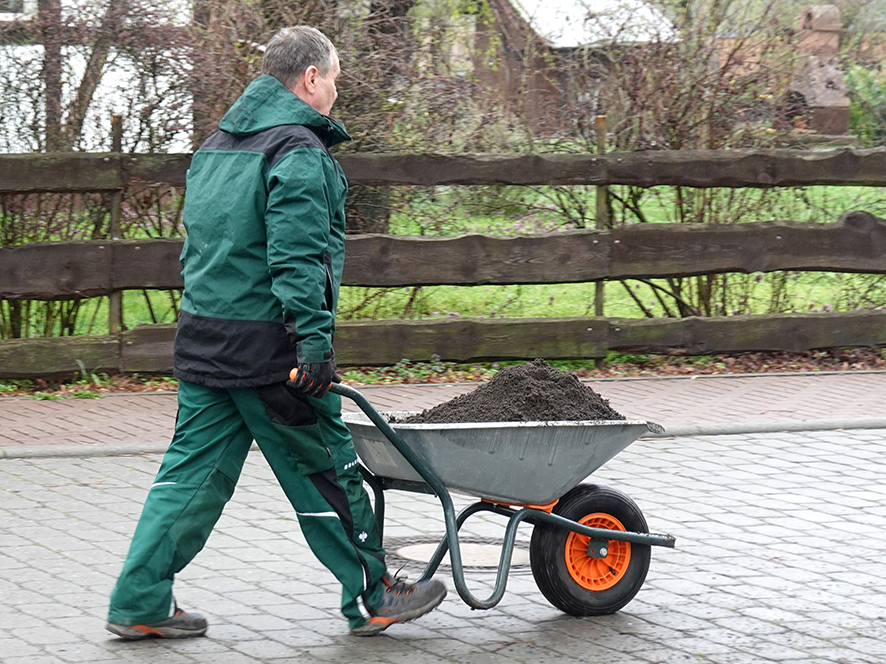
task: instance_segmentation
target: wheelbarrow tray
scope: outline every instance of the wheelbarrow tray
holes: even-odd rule
[[[462,493],[504,503],[526,505],[545,505],[558,499],[643,434],[664,431],[659,425],[643,421],[606,420],[601,421],[498,422],[490,423],[412,424],[391,424],[397,434],[438,477],[447,488]],[[376,426],[363,413],[350,413],[342,416],[351,432],[358,455],[366,467],[377,476],[422,483],[422,478]],[[397,412],[385,414],[387,419],[402,419],[414,413]]]

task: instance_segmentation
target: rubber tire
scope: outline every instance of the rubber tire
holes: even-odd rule
[[[530,562],[532,573],[541,592],[552,605],[570,615],[577,616],[595,616],[615,613],[633,599],[645,581],[651,558],[650,545],[631,544],[631,556],[623,576],[615,585],[604,590],[590,590],[580,585],[568,571],[565,556],[566,541],[571,532],[566,529],[540,522],[534,526],[530,544]],[[619,520],[628,531],[647,533],[648,527],[642,513],[635,503],[623,492],[604,486],[585,484],[576,487],[565,494],[553,509],[553,513],[577,522],[588,515],[596,513],[608,514]]]

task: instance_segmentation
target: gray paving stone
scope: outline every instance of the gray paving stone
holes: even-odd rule
[[[346,661],[347,651],[343,655],[342,651],[336,648],[316,648],[311,650],[311,657],[313,661],[322,662],[342,662]],[[366,662],[369,664],[391,664],[390,659],[380,659],[376,657],[364,657],[360,657],[360,662]],[[429,660],[435,664],[442,662],[451,662],[451,660],[444,660],[436,658]],[[411,654],[415,659],[415,651]],[[434,657],[427,653],[426,657]]]
[[[818,658],[823,658],[827,661],[839,664],[881,664],[883,658],[877,655],[872,655],[847,648],[842,648],[836,645],[830,647],[815,651],[814,656]]]
[[[233,644],[235,650],[252,658],[264,661],[267,660],[277,660],[283,658],[296,658],[301,654],[299,650],[278,641],[267,639],[261,640],[245,641]]]
[[[193,655],[189,661],[195,662],[198,664],[246,664],[262,662],[263,660],[249,656],[241,652],[231,650],[227,652],[212,653],[205,655]],[[132,661],[138,662],[138,664],[149,664],[152,660],[146,656]],[[291,661],[299,661],[297,658]]]
[[[48,621],[61,618],[69,618],[83,616],[84,612],[78,608],[59,603],[58,601],[49,601],[49,602],[29,604],[24,605],[18,608],[22,612],[44,621]],[[54,596],[51,585],[45,595],[49,598]]]
[[[39,627],[19,627],[8,630],[10,635],[32,645],[58,644],[68,642],[72,637],[71,633],[62,629],[51,627],[42,623]]]
[[[839,639],[840,645],[857,651],[865,653],[873,657],[879,657],[881,660],[886,659],[886,643],[882,639],[855,637],[857,638]]]
[[[768,661],[755,653],[743,652],[733,652],[729,653],[717,653],[709,655],[705,660],[714,664],[761,664]]]
[[[331,645],[335,641],[333,637],[310,630],[299,624],[298,626],[282,630],[275,630],[267,633],[268,638],[286,645],[305,650],[312,650],[317,647]],[[329,621],[336,620],[330,616]],[[340,631],[344,626],[340,624]]]
[[[127,647],[116,650],[115,655],[121,660],[143,664],[151,663],[164,664],[192,664],[198,660],[191,656],[175,650],[167,643],[155,641],[140,641],[134,643],[126,644]]]
[[[229,643],[214,639],[211,634],[206,638],[184,639],[176,641],[174,646],[170,646],[177,652],[188,655],[200,661],[212,661],[214,657],[220,654],[233,652]]]
[[[0,652],[4,653],[4,662],[6,658],[30,656],[38,655],[41,651],[40,648],[19,638],[7,636],[0,639]]]
[[[3,658],[4,664],[57,664],[64,661],[55,655],[49,654],[40,654],[42,655],[13,656]],[[119,663],[120,659],[112,656],[108,658],[90,660],[98,664],[104,664]]]
[[[106,660],[112,657],[113,653],[102,647],[94,644],[77,641],[75,642],[56,644],[46,647],[46,650],[60,659],[66,662],[89,662]]]
[[[96,633],[97,627],[100,628],[104,625],[106,611],[102,610],[99,616],[85,614],[78,616],[72,617],[52,618],[47,621],[48,624],[63,630],[73,635],[92,635]],[[99,633],[103,634],[99,629]]]
[[[636,599],[615,616],[581,619],[567,617],[546,603],[529,574],[512,575],[504,602],[489,612],[472,612],[452,593],[437,612],[408,625],[392,627],[383,637],[368,640],[351,638],[339,613],[337,583],[311,556],[283,498],[261,456],[249,457],[241,485],[204,552],[179,577],[176,594],[189,609],[205,613],[212,621],[207,638],[177,642],[122,644],[102,631],[108,596],[159,457],[92,458],[86,466],[78,459],[0,460],[0,486],[20,488],[20,496],[41,506],[32,510],[0,502],[0,593],[10,598],[5,641],[26,650],[3,661],[30,657],[30,661],[221,662],[297,661],[434,662],[666,662],[699,661],[728,664],[771,661],[880,663],[886,656],[875,649],[886,640],[875,613],[886,611],[880,579],[886,578],[886,510],[853,508],[828,499],[832,491],[873,505],[882,500],[879,489],[865,489],[866,475],[875,467],[882,478],[885,457],[866,453],[870,445],[886,445],[886,431],[844,432],[813,439],[815,456],[806,455],[810,437],[798,434],[721,436],[638,442],[604,468],[606,482],[623,489],[641,505],[652,530],[677,532],[676,550],[655,550],[647,583]],[[441,535],[440,505],[431,496],[390,495],[388,536]],[[864,537],[852,571],[831,553],[831,543],[842,551],[847,538]],[[466,532],[500,537],[502,523],[489,519],[468,523]],[[775,472],[762,473],[747,491],[747,474],[764,459]],[[31,642],[15,630],[45,630],[48,642]],[[488,590],[490,574],[470,574],[470,587]],[[829,459],[838,449],[857,451],[846,464]],[[107,496],[126,496],[109,520]],[[838,522],[842,527],[826,535],[808,527]],[[102,478],[114,479],[115,488],[88,483]],[[68,660],[51,649],[70,646]],[[759,551],[749,555],[745,547],[760,540]],[[821,494],[821,481],[828,481],[828,495]],[[813,473],[802,472],[815,457]]]
[[[264,639],[263,635],[259,632],[254,631],[237,624],[228,623],[223,620],[216,619],[210,623],[207,633],[213,640],[224,642],[233,643],[241,641]]]
[[[763,660],[776,662],[791,661],[803,662],[810,657],[810,653],[787,646],[771,641],[758,644],[755,654]],[[821,656],[820,652],[815,655]]]

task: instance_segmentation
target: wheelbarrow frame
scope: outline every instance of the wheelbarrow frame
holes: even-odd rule
[[[374,510],[380,531],[383,535],[385,508],[384,490],[397,490],[433,494],[440,500],[443,510],[446,532],[419,580],[429,579],[437,570],[448,551],[453,580],[458,594],[466,604],[475,609],[488,609],[497,605],[504,595],[518,527],[522,522],[550,524],[589,537],[589,557],[606,558],[606,544],[610,541],[622,541],[640,545],[674,548],[676,539],[670,535],[605,529],[586,526],[535,506],[522,506],[516,509],[506,505],[480,500],[466,507],[457,516],[449,490],[439,478],[403,440],[396,431],[359,391],[346,385],[334,383],[329,390],[353,401],[424,480],[419,482],[377,476],[361,463],[359,467],[364,479],[373,490],[375,501]],[[459,531],[470,516],[483,511],[494,513],[508,518],[493,590],[489,597],[482,599],[475,597],[467,587],[458,536]]]

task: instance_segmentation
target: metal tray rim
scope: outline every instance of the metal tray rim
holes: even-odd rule
[[[388,421],[390,416],[399,417],[406,417],[422,412],[420,411],[388,411],[380,413],[392,428],[407,430],[444,430],[469,429],[546,427],[585,426],[620,426],[629,425],[660,426],[644,420],[562,420],[511,422],[482,422],[460,423],[392,423]],[[347,423],[375,425],[364,413],[347,413],[342,415],[343,421]]]

